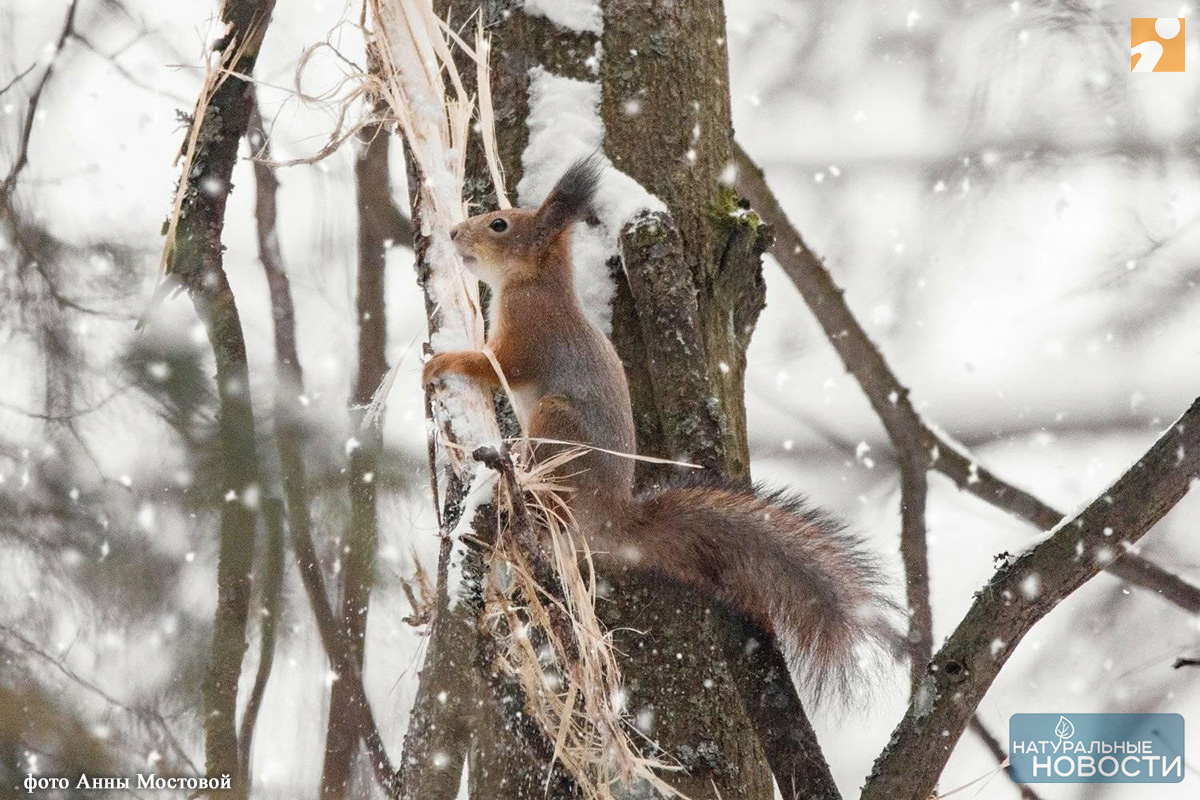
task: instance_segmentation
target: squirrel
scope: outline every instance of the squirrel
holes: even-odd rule
[[[453,228],[449,236],[469,271],[492,288],[494,317],[488,343],[512,393],[518,422],[533,442],[552,440],[586,445],[585,454],[561,470],[570,489],[568,505],[593,554],[621,566],[657,572],[706,592],[761,625],[778,642],[795,676],[817,696],[831,688],[843,697],[863,646],[895,654],[900,651],[899,636],[888,620],[898,609],[885,595],[882,573],[855,537],[829,518],[783,492],[686,484],[634,494],[634,458],[636,443],[630,396],[623,365],[612,343],[587,316],[575,291],[571,251],[571,229],[589,216],[605,163],[595,154],[572,164],[537,210],[514,208],[473,216]],[[461,375],[494,392],[504,384],[483,351],[456,351],[435,354],[425,363],[422,380],[427,387],[448,374]],[[552,447],[535,444],[535,455]]]

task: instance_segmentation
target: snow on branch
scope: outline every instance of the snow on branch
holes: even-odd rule
[[[523,176],[516,188],[521,205],[536,206],[543,201],[565,170],[581,157],[600,152],[606,131],[600,114],[601,84],[556,75],[539,66],[530,69],[528,129],[530,138],[522,156]],[[667,212],[665,204],[631,177],[617,169],[601,153],[605,166],[593,203],[599,225],[579,225],[573,233],[572,250],[576,288],[587,314],[607,333],[611,333],[611,311],[615,290],[608,262],[619,255],[621,230],[641,211]]]
[[[480,307],[477,281],[466,272],[462,260],[450,239],[450,229],[466,217],[463,197],[466,147],[474,101],[467,95],[439,21],[428,0],[372,0],[371,7],[377,30],[371,44],[384,75],[377,88],[399,125],[417,172],[416,204],[421,216],[413,215],[422,244],[417,250],[429,311],[430,343],[434,352],[484,347],[484,327]],[[459,473],[472,471],[471,461],[463,455],[475,446],[498,443],[499,435],[490,400],[480,389],[466,382],[454,381],[436,397],[441,407],[442,430],[448,441],[462,445],[447,449],[452,464]],[[448,76],[453,90],[448,95],[443,75]]]
[[[578,33],[590,33],[598,35],[602,33],[603,27],[602,12],[598,0],[525,0],[524,13],[534,16],[544,17],[558,27]]]

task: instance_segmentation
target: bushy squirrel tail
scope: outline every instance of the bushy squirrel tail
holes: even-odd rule
[[[806,506],[800,498],[780,492],[700,486],[663,489],[636,498],[624,522],[617,558],[637,568],[662,571],[669,577],[696,586],[759,623],[775,636],[798,681],[813,697],[849,698],[866,665],[882,663],[901,654],[902,638],[894,626],[901,609],[887,596],[882,572],[857,538],[834,520]]]

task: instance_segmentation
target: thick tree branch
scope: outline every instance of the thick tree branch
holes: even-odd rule
[[[222,506],[217,574],[218,590],[211,647],[204,685],[207,774],[214,776],[229,775],[234,781],[229,797],[245,797],[248,787],[240,768],[241,760],[236,725],[238,683],[245,649],[256,519],[255,498],[260,494],[246,347],[235,299],[223,267],[222,233],[231,177],[240,141],[248,126],[247,81],[230,75],[210,94],[204,96],[203,127],[185,175],[180,176],[183,192],[168,268],[189,292],[198,315],[203,320],[215,358],[219,399],[219,433],[223,471],[220,495],[226,499]],[[238,75],[251,75],[274,4],[273,0],[227,0],[220,13],[227,32],[214,48],[237,48],[226,57],[229,69]]]
[[[692,278],[691,325],[698,325],[702,338],[704,363],[686,361],[677,366],[706,372],[704,392],[692,401],[711,404],[706,413],[719,422],[720,448],[710,456],[719,460],[723,475],[734,480],[748,480],[750,470],[744,398],[745,352],[766,294],[761,278],[761,255],[766,243],[762,230],[730,215],[736,209],[731,193],[719,180],[730,159],[732,139],[728,55],[724,45],[725,5],[715,0],[673,4],[647,0],[604,0],[600,78],[605,153],[620,169],[665,203],[673,224],[679,266],[659,277],[675,290],[682,289],[679,272]],[[629,309],[619,294],[613,310],[613,337],[629,373],[640,452],[659,456],[680,445],[670,430],[651,431],[641,418],[665,398],[652,393],[629,339],[631,328],[655,328],[658,337],[658,320],[641,318],[642,308]],[[652,337],[643,337],[641,343],[651,353]]]
[[[1064,518],[1062,514],[1030,493],[1008,483],[985,468],[958,445],[921,418],[909,399],[909,390],[901,384],[882,355],[848,307],[843,293],[819,258],[808,247],[783,210],[760,169],[740,145],[735,142],[736,188],[774,230],[776,240],[771,252],[801,294],[850,373],[856,378],[899,452],[924,452],[928,467],[942,473],[960,488],[1044,530],[1050,530]],[[1195,614],[1200,607],[1200,589],[1132,553],[1121,553],[1107,569],[1117,577],[1147,589]]]
[[[728,612],[720,627],[732,633],[721,638],[726,658],[731,663],[730,676],[738,691],[761,744],[782,797],[788,800],[841,800],[841,796],[819,743],[798,695],[786,662],[775,641],[754,622],[736,613]]]
[[[977,596],[971,608],[934,659],[921,691],[878,760],[863,792],[863,800],[922,800],[928,796],[974,710],[1023,636],[1053,608],[1144,535],[1184,497],[1200,472],[1200,402],[1199,398],[1124,475],[1076,516],[1059,524],[1048,538],[1001,568]]]
[[[663,441],[688,448],[683,452],[671,452],[668,457],[695,461],[706,468],[720,473],[725,459],[723,416],[711,398],[711,384],[695,285],[683,253],[683,242],[669,213],[644,211],[628,222],[620,235],[621,254],[643,346],[645,365],[656,402],[653,409]],[[644,473],[651,466],[639,464]]]
[[[657,428],[664,441],[678,448],[668,454],[674,458],[698,462],[712,472],[722,473],[725,460],[723,417],[712,402],[706,350],[692,275],[683,257],[682,241],[669,213],[644,212],[629,222],[621,233],[621,253],[644,354],[645,367],[656,403],[651,408],[658,418]],[[825,792],[814,796],[837,797],[837,791],[778,646],[747,620],[731,614],[720,638],[732,671],[730,676],[739,693],[779,786],[783,792]],[[660,474],[642,467],[648,478]],[[757,643],[746,652],[747,641]]]

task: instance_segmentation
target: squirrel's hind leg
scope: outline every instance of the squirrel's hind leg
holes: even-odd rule
[[[539,399],[529,417],[527,433],[530,438],[533,452],[529,455],[533,460],[545,462],[575,446],[589,444],[588,433],[581,414],[563,394],[546,395]],[[578,471],[580,457],[567,462],[561,469],[560,475],[569,475]]]
[[[612,477],[606,474],[612,456],[590,449],[592,438],[583,414],[565,395],[554,394],[541,397],[530,416],[527,433],[531,440],[531,461],[544,464],[560,458],[563,462],[554,467],[553,474],[559,484],[568,490],[563,498],[569,507],[579,528],[586,534],[612,518],[618,492],[614,491]],[[580,448],[585,449],[582,454],[567,454]]]

